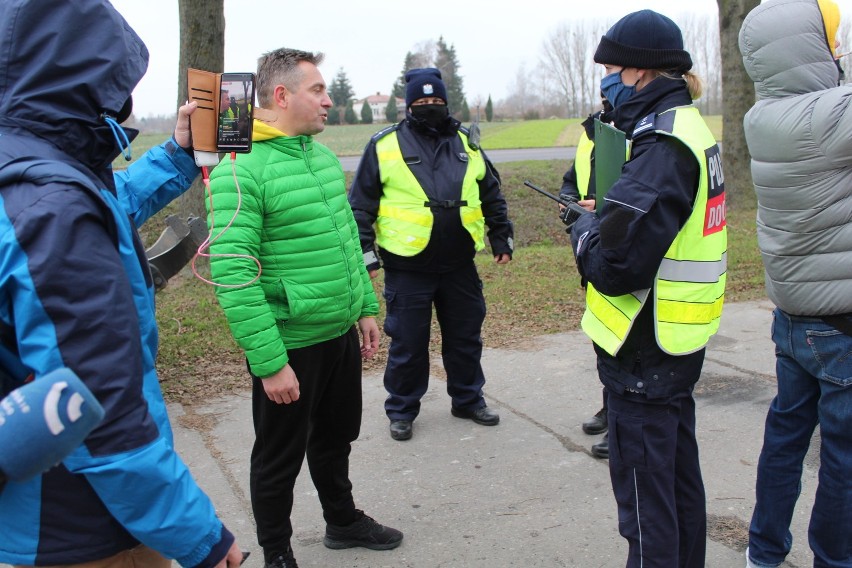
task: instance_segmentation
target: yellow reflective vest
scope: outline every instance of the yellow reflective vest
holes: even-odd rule
[[[580,200],[585,200],[588,194],[591,175],[591,162],[592,152],[594,148],[594,141],[590,139],[584,129],[577,144],[574,165],[577,186]]]
[[[718,329],[723,305],[727,263],[727,238],[724,181],[719,148],[695,106],[674,108],[656,116],[653,125],[655,133],[677,137],[692,151],[700,166],[699,186],[692,213],[664,256],[653,285],[655,302],[654,311],[656,342],[662,350],[670,355],[683,355],[700,350]],[[652,291],[647,289],[616,297],[601,294],[589,282],[586,295],[587,307],[582,320],[582,329],[593,341],[611,355],[615,356],[625,341],[636,318]],[[634,136],[642,126],[640,121]]]
[[[429,198],[404,160],[400,149],[397,133],[394,129],[376,142],[376,149],[383,192],[375,225],[377,246],[398,255],[408,257],[416,255],[425,249],[430,239],[434,219],[429,203]],[[476,252],[484,248],[485,223],[481,205],[478,181],[484,178],[486,171],[485,161],[480,152],[471,148],[464,132],[458,131],[468,157],[467,169],[463,182],[459,209],[461,222],[473,239]]]

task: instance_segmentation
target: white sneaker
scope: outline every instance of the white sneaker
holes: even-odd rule
[[[748,548],[747,548],[745,553],[746,557],[746,568],[765,568],[766,566],[767,565],[763,565],[755,564],[751,562],[749,557]]]

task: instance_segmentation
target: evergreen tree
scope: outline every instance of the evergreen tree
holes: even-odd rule
[[[465,104],[465,97],[463,85],[463,79],[459,73],[460,66],[457,59],[454,46],[448,46],[441,35],[437,43],[437,53],[435,62],[435,66],[441,71],[443,81],[447,89],[448,105],[451,113],[458,113],[462,111]]]
[[[373,124],[373,114],[372,109],[368,103],[366,99],[365,99],[360,112],[361,116],[361,122],[365,124]]]
[[[395,96],[391,95],[385,110],[385,116],[388,122],[394,123],[397,122],[398,109]]]
[[[460,120],[463,122],[469,122],[471,117],[469,107],[465,98],[462,101],[461,116]]]
[[[329,87],[329,95],[333,102],[335,107],[346,107],[349,102],[354,98],[354,91],[350,82],[342,66]]]
[[[493,118],[493,106],[492,101],[490,93],[485,107],[485,113],[487,122],[491,122]]]
[[[353,103],[351,99],[346,104],[344,119],[347,124],[355,124],[359,121],[353,107]]]
[[[391,97],[405,98],[406,87],[405,74],[411,69],[416,67],[415,62],[417,58],[414,53],[409,51],[406,54],[402,71],[392,88]]]
[[[340,124],[340,113],[338,107],[333,107],[329,109],[327,123],[331,125],[336,125]]]

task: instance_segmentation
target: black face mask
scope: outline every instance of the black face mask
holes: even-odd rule
[[[414,105],[410,107],[412,116],[420,122],[437,130],[441,130],[449,115],[448,106],[439,104],[428,104],[424,105]]]

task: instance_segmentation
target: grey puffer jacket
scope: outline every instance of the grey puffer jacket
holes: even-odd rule
[[[820,316],[852,313],[852,107],[852,86],[838,86],[839,73],[828,44],[823,17],[815,0],[773,0],[756,7],[745,19],[739,35],[739,45],[745,67],[755,85],[758,100],[744,117],[745,136],[752,159],[751,168],[758,204],[757,224],[758,240],[766,271],[766,287],[769,298],[781,309],[793,315]]]

